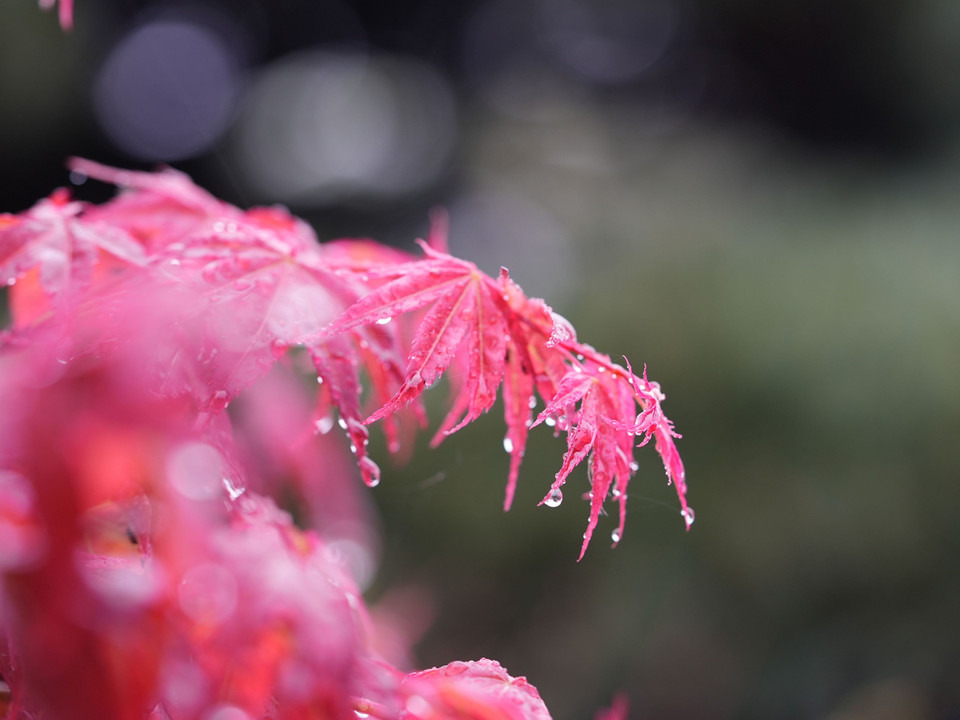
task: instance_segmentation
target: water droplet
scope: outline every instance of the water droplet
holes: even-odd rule
[[[344,430],[347,430],[348,425],[347,424],[346,420],[342,417],[340,417],[337,422],[338,422],[339,427]]]
[[[616,500],[620,498],[621,494],[622,494],[620,490],[614,487],[611,491],[611,497]]]
[[[389,316],[378,319],[376,322],[379,325],[386,325],[388,324],[392,321],[392,317]]]
[[[213,228],[214,232],[219,232],[217,233],[223,232],[226,228],[225,222],[220,221],[214,222]]]
[[[370,717],[368,713],[366,713],[359,711],[355,711],[354,713],[356,718],[360,720],[365,720]]]
[[[364,483],[369,487],[373,488],[379,486],[381,475],[380,467],[370,458],[364,455],[358,462]]]
[[[210,401],[210,406],[212,411],[217,412],[224,410],[229,404],[229,394],[224,390],[219,390],[214,393]]]
[[[554,427],[556,424],[556,420],[553,416],[549,416],[544,419],[545,424],[549,427]]]
[[[281,358],[285,354],[289,347],[288,343],[285,342],[279,339],[274,339],[271,343],[271,350],[275,358]]]
[[[619,542],[621,538],[621,535],[619,529],[616,529],[612,531],[611,535],[611,539],[615,544]]]
[[[693,509],[688,507],[681,511],[681,514],[686,524],[686,527],[689,529],[695,521],[695,513]]]
[[[176,490],[189,499],[198,501],[211,500],[222,496],[220,488],[225,474],[221,455],[216,449],[209,445],[197,442],[186,442],[175,448],[167,459],[166,468],[167,479]]]
[[[17,278],[13,277],[9,277],[6,282],[7,286],[11,287],[15,285],[17,281]]]
[[[629,468],[631,472],[637,472],[639,468],[639,464],[635,461],[631,461],[629,464]]]
[[[88,178],[87,174],[81,171],[76,170],[72,170],[69,174],[69,178],[71,183],[78,186],[82,185],[86,182]]]
[[[509,436],[504,438],[503,443],[504,450],[508,453],[512,453],[514,449],[514,445],[512,440]]]
[[[535,395],[531,395],[528,404],[529,409],[533,410],[532,409],[536,408],[537,404],[537,400]]]
[[[318,434],[325,435],[331,430],[334,424],[333,416],[326,415],[314,421],[315,432]]]
[[[558,488],[553,488],[549,493],[543,502],[549,507],[556,507],[560,506],[563,500],[563,496],[562,491]]]
[[[324,382],[324,381],[323,377],[318,375],[317,378],[317,383],[319,384],[323,384]]]
[[[225,476],[222,479],[223,484],[231,500],[235,500],[245,493],[246,488],[236,485],[231,478]]]

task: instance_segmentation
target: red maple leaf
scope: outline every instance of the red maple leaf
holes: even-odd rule
[[[550,715],[537,690],[523,677],[514,678],[496,661],[483,659],[476,661],[451,663],[442,667],[411,673],[403,680],[400,691],[408,696],[401,718],[408,720],[461,720],[467,718],[474,720],[550,720]]]
[[[352,305],[319,335],[322,339],[359,327],[391,322],[395,316],[431,306],[419,324],[411,341],[403,386],[390,400],[368,418],[370,422],[389,416],[414,399],[437,380],[450,365],[462,346],[466,346],[466,378],[451,411],[440,430],[446,435],[456,431],[491,407],[503,375],[506,355],[506,325],[496,299],[499,294],[494,284],[472,264],[434,250],[424,243],[425,259],[368,271],[367,276],[389,280]]]
[[[68,192],[62,188],[18,216],[0,215],[0,284],[13,285],[31,270],[37,270],[40,284],[47,295],[65,302],[90,285],[102,251],[123,263],[139,266],[144,264],[146,257],[142,247],[124,230],[103,222],[88,219],[83,213],[85,204],[71,200]]]

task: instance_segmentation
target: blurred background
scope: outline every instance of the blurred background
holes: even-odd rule
[[[195,0],[189,1],[77,0],[75,31],[65,35],[33,0],[1,0],[0,5],[0,210],[20,211],[69,180],[63,160],[72,154],[131,168],[172,164],[221,197],[241,205],[283,203],[312,223],[322,239],[366,235],[410,250],[435,204],[450,208],[453,250],[493,273],[503,264],[531,295],[542,296],[578,327],[581,341],[647,366],[669,396],[665,408],[677,425],[697,522],[688,534],[653,451],[640,452],[641,474],[632,483],[626,535],[615,551],[603,542],[616,523],[605,517],[583,562],[575,563],[588,510],[572,491],[559,509],[536,508],[558,467],[564,443],[544,428],[532,436],[512,512],[500,511],[507,468],[498,409],[431,452],[422,440],[412,463],[390,469],[371,496],[382,516],[382,557],[368,597],[408,619],[420,667],[487,656],[532,680],[558,720],[589,718],[619,690],[628,692],[633,718],[895,720],[960,718],[960,251],[960,6],[949,0],[463,0]],[[89,183],[75,190],[85,199],[104,200],[112,190]],[[442,391],[431,398],[436,419],[444,402]],[[582,471],[570,482],[587,491]]]

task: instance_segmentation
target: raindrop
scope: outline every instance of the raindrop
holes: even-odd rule
[[[688,529],[691,527],[695,520],[695,513],[693,509],[688,507],[681,511],[681,514],[685,522]]]
[[[88,178],[87,174],[81,171],[76,170],[72,170],[69,174],[69,178],[71,183],[78,186],[82,185],[86,182]]]
[[[549,416],[544,419],[545,424],[549,427],[554,427],[556,424],[556,420],[553,416]]]
[[[331,430],[334,424],[333,418],[328,414],[314,421],[315,432],[318,434],[325,435]]]
[[[635,461],[631,461],[629,464],[629,468],[631,472],[637,472],[639,468],[639,464]]]
[[[369,487],[373,488],[378,486],[380,482],[381,472],[379,466],[369,457],[363,455],[358,461],[364,483]]]
[[[245,488],[241,486],[237,486],[230,477],[223,477],[222,481],[231,500],[235,500],[245,493]]]
[[[537,407],[537,400],[535,395],[531,395],[528,404],[528,406],[531,410]]]
[[[508,436],[504,438],[503,443],[504,450],[508,453],[512,453],[514,449],[514,445],[512,439]]]
[[[549,507],[556,507],[560,506],[563,500],[563,496],[562,491],[558,488],[553,488],[542,502]]]
[[[611,497],[616,500],[620,498],[621,494],[622,494],[620,490],[614,487],[611,491]]]
[[[289,344],[279,339],[274,339],[271,343],[271,351],[275,358],[279,359],[286,353],[289,347]]]
[[[385,325],[389,324],[392,320],[392,317],[387,316],[379,319],[375,322],[379,325]]]
[[[611,535],[611,539],[613,543],[617,543],[621,540],[621,535],[619,529],[616,529],[612,531]]]
[[[229,404],[229,398],[228,393],[224,390],[219,390],[214,393],[210,401],[211,410],[215,412],[224,410]]]
[[[339,427],[344,430],[347,430],[348,425],[343,417],[340,417],[337,422],[338,422]]]

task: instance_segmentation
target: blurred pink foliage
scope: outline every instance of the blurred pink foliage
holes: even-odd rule
[[[490,410],[502,383],[510,465],[506,505],[511,503],[529,428],[542,423],[567,434],[568,450],[544,503],[557,504],[572,468],[588,461],[593,490],[582,558],[608,496],[619,504],[618,541],[622,534],[635,444],[654,440],[690,525],[684,475],[659,386],[577,340],[574,329],[541,300],[527,298],[504,269],[496,279],[447,253],[442,215],[418,258],[362,239],[319,244],[310,227],[281,208],[238,209],[214,198],[177,171],[127,172],[77,160],[73,170],[120,185],[120,195],[100,207],[75,201],[62,189],[20,215],[0,215],[0,282],[8,284],[12,324],[3,334],[0,371],[0,671],[9,688],[8,718],[151,718],[155,720],[274,718],[550,718],[535,688],[489,659],[407,674],[391,664],[406,655],[389,628],[377,629],[337,539],[369,543],[370,513],[327,437],[337,425],[345,432],[364,482],[377,485],[381,471],[367,453],[369,422],[381,421],[391,452],[404,452],[416,428],[427,420],[420,393],[449,370],[453,389],[452,408],[434,438],[435,443]],[[285,482],[305,505],[309,530],[301,530],[272,500]],[[537,393],[545,406],[533,419]],[[318,388],[308,402],[305,382]]]
[[[70,30],[73,26],[73,0],[39,0],[41,8],[45,10],[52,9],[59,1],[59,23],[64,30]]]

